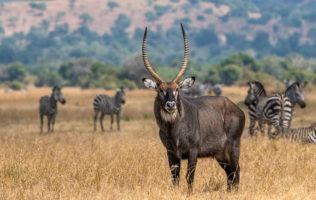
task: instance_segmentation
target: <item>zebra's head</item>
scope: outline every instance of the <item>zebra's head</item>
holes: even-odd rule
[[[115,101],[119,104],[125,104],[125,92],[123,88],[122,87],[118,89],[117,90],[115,96]]]
[[[258,97],[266,96],[266,92],[264,88],[264,87],[261,82],[257,81],[250,81],[249,83],[248,81],[249,90],[248,88],[248,93],[245,99],[244,103],[247,107],[248,106],[254,103],[255,104],[257,103]]]
[[[303,91],[308,82],[304,81],[296,81],[288,87],[285,92],[285,94],[290,100],[294,107],[296,103],[299,104],[300,107],[303,108],[306,106],[305,100],[304,91]]]
[[[157,97],[158,103],[160,107],[161,112],[165,114],[175,116],[176,111],[178,110],[179,104],[179,89],[185,89],[191,87],[194,83],[196,77],[191,77],[187,78],[183,81],[180,82],[180,79],[183,75],[186,69],[188,61],[189,51],[188,47],[188,43],[184,29],[181,23],[182,32],[184,44],[184,56],[181,67],[178,73],[171,82],[167,82],[162,79],[154,70],[151,66],[147,53],[146,47],[147,27],[145,30],[143,39],[142,54],[145,67],[150,74],[154,79],[154,80],[143,78],[143,82],[145,87],[156,90],[157,92]]]
[[[66,102],[66,101],[61,91],[61,88],[59,86],[55,86],[52,91],[52,95],[54,99],[55,100],[61,102],[63,104],[67,103]]]

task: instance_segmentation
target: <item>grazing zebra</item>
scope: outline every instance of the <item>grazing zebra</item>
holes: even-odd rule
[[[256,107],[258,102],[253,100],[252,102],[251,98],[253,98],[266,97],[267,95],[264,87],[261,82],[257,81],[251,81],[249,82],[248,83],[249,87],[248,91],[248,95],[246,97],[244,102],[245,104],[248,108],[248,112],[250,120],[249,133],[252,137],[253,136],[255,128],[255,126],[257,118],[256,111]]]
[[[95,115],[94,113],[94,129],[96,132],[96,125],[99,112],[101,113],[100,118],[100,125],[103,132],[104,130],[103,123],[104,115],[110,115],[111,119],[111,124],[110,129],[112,130],[113,119],[113,115],[116,114],[117,124],[117,129],[120,130],[120,119],[121,105],[125,103],[125,93],[122,87],[121,89],[117,89],[117,91],[114,97],[110,97],[106,95],[97,95],[95,98],[93,103]]]
[[[284,137],[287,139],[291,139],[289,140],[305,143],[315,143],[316,145],[316,127],[314,126],[310,126],[312,127],[302,127],[290,129],[289,133],[287,135],[283,136]],[[280,134],[274,133],[268,136],[272,139],[276,139],[282,137],[282,136]]]
[[[47,121],[48,127],[48,132],[52,131],[53,133],[54,129],[55,119],[58,111],[57,106],[57,101],[61,102],[63,104],[67,103],[61,91],[61,88],[57,86],[54,86],[52,90],[52,94],[49,96],[44,96],[40,98],[39,103],[40,123],[40,131],[42,134],[43,128],[43,119],[45,114],[47,117],[48,123]]]

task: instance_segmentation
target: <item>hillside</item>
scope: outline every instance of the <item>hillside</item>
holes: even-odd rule
[[[139,53],[139,45],[144,27],[148,26],[153,33],[151,45],[159,44],[158,49],[153,50],[153,56],[158,63],[170,63],[170,58],[160,55],[162,50],[172,46],[173,51],[180,51],[181,47],[180,34],[178,28],[180,22],[184,24],[190,38],[193,59],[200,62],[209,62],[238,51],[246,51],[257,57],[261,57],[268,54],[276,54],[282,56],[292,53],[297,53],[309,57],[316,56],[316,23],[314,11],[316,7],[316,3],[311,0],[281,0],[276,2],[271,0],[259,0],[248,2],[238,0],[234,1],[222,0],[206,0],[202,1],[192,0],[164,0],[156,1],[150,0],[146,1],[140,0],[129,1],[107,0],[56,0],[52,1],[2,1],[0,8],[0,31],[1,45],[5,44],[5,39],[10,38],[14,40],[20,40],[19,45],[25,45],[33,42],[31,36],[26,36],[32,31],[37,33],[41,31],[48,34],[54,31],[54,35],[42,35],[49,44],[42,46],[36,43],[31,46],[38,48],[43,52],[50,52],[55,50],[45,48],[55,48],[56,40],[62,40],[62,45],[68,49],[74,48],[78,50],[77,42],[85,43],[81,37],[75,42],[60,37],[65,33],[74,38],[79,35],[85,37],[88,48],[81,44],[81,48],[92,49],[98,48],[107,54],[107,59],[89,50],[78,53],[74,56],[68,52],[55,56],[54,60],[68,60],[75,57],[89,57],[93,54],[95,59],[102,58],[110,63],[120,66],[127,58]],[[102,49],[104,45],[116,50],[125,56],[115,55],[108,56],[108,51]],[[14,58],[28,64],[34,64],[41,58],[48,57],[40,53],[34,56],[38,59],[31,61],[26,61],[20,58]],[[177,58],[182,54],[167,52]],[[8,63],[13,59],[0,60],[1,63]],[[24,54],[16,51],[14,55]],[[95,48],[94,43],[101,45]],[[2,55],[0,50],[0,56],[9,57],[6,55]]]
[[[128,32],[132,35],[137,28],[143,29],[145,26],[149,26],[156,31],[160,26],[164,32],[173,27],[176,22],[182,21],[187,23],[192,28],[207,28],[211,26],[215,27],[218,34],[224,38],[226,33],[235,32],[248,32],[247,38],[251,39],[256,31],[265,31],[269,33],[272,42],[281,37],[286,37],[294,33],[301,33],[303,42],[309,41],[308,34],[309,30],[315,27],[315,23],[309,23],[313,20],[311,11],[315,9],[316,4],[309,0],[278,1],[277,5],[272,1],[253,1],[253,3],[243,3],[243,1],[234,1],[216,0],[202,1],[170,0],[150,1],[136,0],[132,1],[106,0],[83,0],[79,1],[73,0],[56,0],[52,1],[33,1],[35,5],[44,4],[45,9],[40,6],[33,6],[29,1],[25,2],[7,1],[1,4],[1,8],[0,19],[5,35],[11,35],[15,33],[22,32],[27,33],[33,25],[35,27],[40,27],[43,20],[50,21],[49,30],[53,30],[58,24],[68,23],[71,31],[77,29],[83,20],[79,17],[85,14],[91,15],[91,20],[88,25],[90,29],[100,34],[111,33],[111,27],[115,26],[115,20],[122,14],[127,16],[130,20],[130,25],[126,27]],[[286,28],[286,31],[278,31],[274,30],[277,26]]]

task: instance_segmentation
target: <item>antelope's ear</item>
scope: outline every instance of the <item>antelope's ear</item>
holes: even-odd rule
[[[144,78],[142,80],[145,87],[147,88],[156,90],[157,88],[157,83],[150,79]]]
[[[184,88],[185,89],[189,88],[193,85],[195,81],[195,77],[193,76],[194,77],[190,77],[185,79],[179,83],[180,88]]]

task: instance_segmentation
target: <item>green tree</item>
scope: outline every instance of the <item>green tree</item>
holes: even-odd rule
[[[86,26],[90,24],[93,20],[93,19],[90,14],[86,13],[82,13],[79,17],[80,18],[80,22],[81,26]]]
[[[107,6],[110,8],[111,12],[114,8],[119,7],[119,4],[117,2],[111,1],[107,3]]]
[[[241,68],[236,65],[231,64],[231,65],[224,66],[224,67],[219,69],[219,75],[221,79],[221,82],[225,84],[226,85],[230,85],[234,84],[234,82],[240,79],[241,75]]]
[[[44,3],[39,3],[32,2],[28,4],[30,5],[29,6],[33,9],[36,9],[42,11],[46,10],[46,4]]]
[[[213,84],[219,83],[221,80],[220,76],[219,75],[218,71],[215,67],[211,67],[213,68],[210,68],[205,79],[206,82]]]
[[[41,71],[40,71],[37,77],[37,81],[35,83],[36,86],[48,86],[63,85],[63,81],[62,77],[58,74],[58,72],[51,70],[43,70]]]
[[[220,62],[220,66],[224,66],[232,64],[237,65],[243,68],[249,69],[256,72],[260,70],[260,66],[253,57],[248,54],[240,52],[241,53],[232,54],[234,55],[229,56]]]
[[[8,78],[9,81],[18,81],[22,82],[24,81],[27,74],[26,68],[22,63],[18,62],[11,64],[7,69],[6,71]]]

